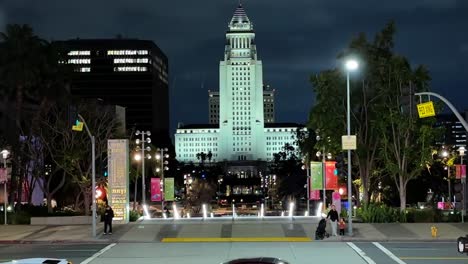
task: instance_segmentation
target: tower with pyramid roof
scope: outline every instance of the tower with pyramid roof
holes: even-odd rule
[[[219,149],[219,160],[266,160],[265,147],[263,101],[263,82],[262,63],[257,57],[257,52],[255,44],[255,34],[252,23],[248,17],[242,5],[239,5],[235,11],[227,29],[224,57],[219,66],[219,74],[220,112],[219,119],[220,132]]]

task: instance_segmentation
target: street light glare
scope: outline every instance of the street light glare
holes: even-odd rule
[[[140,154],[136,154],[134,157],[134,158],[136,161],[140,161],[141,159],[141,155]]]
[[[356,70],[359,66],[358,62],[356,60],[352,59],[345,61],[345,66],[348,71],[352,71]]]

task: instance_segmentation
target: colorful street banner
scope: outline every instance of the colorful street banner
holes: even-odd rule
[[[323,188],[323,171],[322,162],[316,162],[312,161],[310,164],[311,187],[311,190],[319,190]]]
[[[164,181],[164,200],[167,201],[174,201],[174,178],[165,178]]]
[[[311,180],[310,176],[309,178],[308,176],[308,183],[306,184],[309,184],[309,200],[320,200],[320,190],[316,190],[312,189]]]
[[[330,162],[325,162],[325,166],[326,184],[326,189],[329,190],[338,190],[338,178],[336,174],[335,176],[335,166],[336,162],[334,161],[328,161]]]
[[[320,190],[310,190],[310,193],[309,200],[321,200],[320,194]]]
[[[461,179],[461,166],[459,165],[455,165],[455,169],[456,169],[455,173],[456,179]]]
[[[153,202],[157,202],[161,201],[161,189],[160,178],[151,178],[151,201]]]

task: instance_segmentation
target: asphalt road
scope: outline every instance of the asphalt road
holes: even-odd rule
[[[32,244],[16,244],[6,245],[2,244],[0,247],[0,263],[17,259],[41,257],[60,258],[65,258],[75,264],[80,263],[106,246],[106,244]]]
[[[382,242],[378,243],[366,242],[355,242],[351,243],[339,242],[276,243],[272,242],[266,243],[250,242],[252,243],[118,243],[90,262],[92,264],[117,263],[129,263],[140,264],[144,263],[159,264],[178,264],[187,263],[196,264],[219,263],[236,258],[266,256],[279,257],[293,264],[328,263],[364,264],[374,263],[381,264],[448,264],[455,264],[468,263],[468,256],[460,254],[456,251],[456,243],[418,242]],[[58,258],[67,258],[75,264],[80,263],[107,246],[106,244],[53,244],[49,245],[39,244],[21,244],[17,245],[0,245],[0,263],[14,259],[44,256]]]
[[[400,260],[400,264],[404,263],[411,264],[424,264],[428,263],[433,264],[464,264],[468,263],[468,255],[457,253],[456,242],[451,243],[449,242],[445,243],[431,242],[391,242],[383,243],[378,243]],[[354,243],[360,248],[366,252],[376,263],[381,264],[391,263],[393,264],[397,262],[389,257],[383,250],[379,248],[373,243]]]

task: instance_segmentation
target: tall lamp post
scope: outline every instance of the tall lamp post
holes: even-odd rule
[[[346,72],[347,80],[347,136],[349,137],[351,133],[350,114],[350,72],[357,70],[359,66],[358,62],[353,59],[348,59],[345,63]],[[351,162],[351,150],[349,149],[347,150],[348,154],[348,232],[351,237],[353,235],[352,222],[352,185]]]
[[[139,139],[136,140],[136,144],[139,145],[141,142],[141,154],[142,174],[142,205],[145,206],[146,204],[146,195],[145,176],[145,150],[150,151],[151,149],[148,145],[145,149],[145,143],[151,143],[151,138],[148,137],[152,135],[150,131],[145,131],[147,132],[137,130],[135,134],[137,136],[141,135],[141,140]],[[146,158],[150,159],[151,157],[148,153],[146,157]],[[139,148],[138,146],[137,149]]]
[[[4,178],[5,176],[4,183],[4,221],[4,225],[7,225],[7,206],[8,202],[7,193],[7,168],[6,159],[7,159],[9,154],[10,154],[8,150],[5,149],[0,152],[2,154],[3,162],[5,173]]]
[[[462,185],[462,216],[461,214],[462,223],[464,223],[464,218],[466,211],[465,207],[466,207],[465,203],[466,203],[465,199],[466,185],[466,175],[462,175],[461,179]],[[461,165],[463,165],[463,157],[465,154],[466,148],[462,146],[458,148],[458,149],[460,157]]]
[[[164,193],[164,171],[170,169],[166,166],[170,163],[166,160],[163,159],[167,158],[165,159],[169,158],[169,154],[164,154],[164,152],[168,152],[168,148],[158,148],[157,150],[156,159],[159,160],[160,160],[160,167],[158,167],[156,168],[156,172],[160,172],[161,174],[160,178],[161,182],[161,188],[162,186],[161,195],[161,209],[163,213],[164,211],[164,198],[165,200]]]

